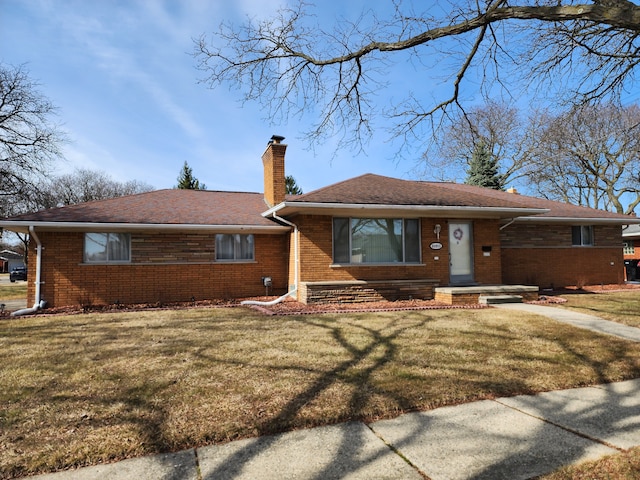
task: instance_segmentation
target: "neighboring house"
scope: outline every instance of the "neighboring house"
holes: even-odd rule
[[[23,255],[13,251],[9,250],[2,250],[0,253],[0,272],[7,273],[16,268],[25,266],[24,259]]]
[[[624,248],[623,252],[624,256],[625,270],[626,280],[631,281],[636,281],[640,280],[640,225],[627,225],[623,230],[622,236],[623,240]]]
[[[172,302],[211,299],[228,299],[290,293],[301,302],[356,301],[385,298],[433,298],[435,286],[520,284],[550,287],[623,282],[622,225],[640,222],[622,215],[478,187],[448,183],[409,181],[367,174],[297,196],[286,196],[284,166],[286,146],[274,135],[263,156],[265,194],[215,191],[163,190],[46,210],[0,221],[5,229],[31,233],[29,272],[29,302],[47,301],[50,305]]]

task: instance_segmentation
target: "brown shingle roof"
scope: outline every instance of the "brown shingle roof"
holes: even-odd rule
[[[274,222],[260,215],[267,208],[262,194],[254,193],[168,189],[98,201],[96,201],[50,209],[14,217],[7,220],[31,222],[108,223],[186,225],[227,225],[274,226]]]
[[[577,205],[518,194],[505,192],[462,184],[445,184],[451,188],[463,192],[476,192],[480,189],[483,196],[493,198],[502,198],[506,196],[510,198],[510,201],[515,202],[527,207],[532,208],[548,209],[549,212],[531,217],[530,220],[540,217],[547,219],[554,218],[599,219],[618,219],[623,220],[636,221],[637,219],[631,216]]]
[[[371,174],[366,174],[341,182],[337,183],[297,197],[295,201],[299,202],[322,203],[397,205],[453,206],[462,207],[489,207],[522,208],[521,202],[514,202],[508,194],[493,197],[482,194],[485,189],[477,187],[473,189],[457,189],[455,184],[405,180]]]
[[[501,217],[527,215],[532,215],[536,209],[550,211],[529,217],[533,221],[538,218],[548,221],[555,219],[599,219],[623,223],[628,220],[638,221],[634,217],[521,195],[462,184],[403,180],[371,174],[366,174],[298,196],[287,196],[286,204],[295,206],[281,211],[284,215],[295,212],[299,206],[328,204],[330,209],[343,205],[382,205],[392,207],[411,206],[469,208],[472,216],[481,214],[482,209],[503,209],[506,213]],[[11,218],[0,223],[21,224],[28,225],[32,222],[38,224],[109,224],[217,226],[270,227],[277,226],[274,221],[261,216],[268,208],[261,193],[167,189],[111,199],[50,209]]]
[[[569,204],[463,184],[443,182],[415,181],[405,180],[370,174],[360,176],[322,188],[295,198],[293,202],[327,204],[395,205],[400,206],[409,205],[467,207],[488,207],[510,209],[545,209],[550,211],[530,217],[531,221],[539,217],[547,218],[570,218],[628,220],[630,216]]]

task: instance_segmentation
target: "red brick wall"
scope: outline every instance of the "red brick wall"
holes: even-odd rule
[[[285,253],[288,248],[288,235],[255,235],[255,262],[239,263],[214,262],[215,234],[132,234],[132,260],[130,264],[109,265],[83,264],[83,233],[67,233],[37,232],[44,246],[43,254],[41,296],[51,306],[84,304],[145,303],[189,301],[193,297],[198,300],[236,298],[265,295],[261,277],[272,276],[273,288],[269,293],[282,294],[287,290],[288,260]],[[35,257],[35,242],[31,242],[30,249],[28,303],[32,304],[35,297]]]
[[[518,284],[537,285],[542,288],[558,287],[578,285],[622,283],[624,271],[621,230],[620,226],[594,226],[594,246],[571,246],[571,225],[526,224],[513,224],[502,231],[502,270],[503,281],[508,284]]]
[[[502,276],[502,264],[499,221],[495,220],[477,220],[473,222],[474,242],[474,257],[475,279],[478,284],[499,284],[504,283]],[[490,251],[483,251],[483,247]]]
[[[359,280],[435,279],[442,285],[447,285],[449,281],[448,232],[446,219],[421,218],[421,227],[422,264],[417,265],[354,265],[332,266],[332,216],[319,216],[301,215],[293,219],[300,229],[301,260],[300,265],[300,281],[310,282],[325,281]],[[477,220],[473,222],[474,240],[474,264],[476,281],[480,283],[501,283],[501,262],[498,220]],[[436,224],[441,224],[440,241],[444,247],[440,250],[432,250],[429,245],[437,240],[434,228]],[[492,248],[489,256],[484,256],[482,250],[483,246]]]

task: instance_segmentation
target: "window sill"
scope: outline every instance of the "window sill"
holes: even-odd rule
[[[399,266],[404,267],[424,267],[427,265],[423,263],[413,263],[391,262],[386,262],[384,263],[349,263],[331,264],[330,267],[333,268],[340,268],[363,267],[395,267]]]
[[[80,265],[89,266],[94,266],[115,265],[129,265],[133,264],[129,261],[106,261],[102,262],[84,262],[80,263]]]
[[[218,260],[220,259],[214,261],[215,264],[252,264],[257,263],[257,261],[252,259],[253,260]]]

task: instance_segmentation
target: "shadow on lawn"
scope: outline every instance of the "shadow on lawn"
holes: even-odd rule
[[[380,436],[373,441],[366,429],[354,431],[345,424],[337,448],[332,445],[335,456],[331,461],[312,467],[303,467],[305,474],[299,477],[285,465],[266,462],[278,471],[286,472],[285,478],[302,478],[311,479],[342,478],[356,472],[360,473],[392,452],[398,453],[410,463],[417,479],[429,474],[433,461],[441,461],[443,470],[475,454],[467,475],[453,477],[450,472],[430,478],[510,478],[529,478],[546,473],[594,454],[613,453],[604,443],[616,444],[611,432],[616,431],[636,437],[628,444],[640,444],[640,421],[639,414],[640,383],[636,383],[633,392],[620,392],[613,386],[584,389],[597,395],[577,405],[556,392],[530,397],[513,397],[522,403],[509,408],[511,417],[525,416],[535,427],[524,432],[500,427],[494,432],[491,419],[485,425],[475,424],[472,417],[459,424],[450,424],[449,450],[430,458],[431,452],[423,451],[432,447],[425,439],[437,426],[430,414],[439,410],[408,414],[422,416],[421,420],[413,424],[398,438],[388,438],[376,430],[375,422],[370,428]],[[414,404],[399,392],[375,389],[371,380],[372,375],[397,357],[398,351],[395,340],[409,329],[422,326],[430,320],[423,317],[408,325],[397,321],[385,326],[386,334],[362,323],[357,326],[369,335],[370,341],[361,347],[354,346],[338,327],[307,318],[298,320],[329,330],[332,336],[350,356],[330,371],[325,372],[301,393],[284,405],[278,414],[258,425],[257,432],[262,438],[247,441],[244,447],[235,449],[203,470],[203,480],[242,478],[245,467],[270,455],[272,451],[280,448],[281,437],[272,434],[289,429],[302,409],[329,388],[335,381],[353,383],[354,388],[365,384],[368,388],[355,388],[349,402],[349,412],[360,412],[374,394],[384,396],[395,402],[403,412],[415,409]],[[606,381],[607,362],[594,362],[567,344],[559,343],[561,348],[592,367],[599,381]],[[507,387],[499,382],[478,379],[478,389],[500,395],[503,388],[512,391],[528,391],[525,382]],[[479,452],[468,452],[468,439],[474,436],[482,445]],[[359,365],[365,365],[352,382],[345,373]],[[468,405],[488,404],[503,411],[507,402],[487,401]],[[588,439],[571,432],[581,430],[585,425]],[[381,449],[371,449],[371,441],[380,442]],[[549,423],[534,417],[549,418]],[[624,357],[623,346],[617,354]],[[283,461],[300,461],[286,457]],[[629,396],[636,399],[629,405]],[[617,448],[628,448],[625,443]]]
[[[346,410],[357,417],[374,396],[385,397],[401,411],[415,410],[415,400],[401,392],[377,387],[373,376],[399,357],[398,340],[403,335],[410,335],[412,329],[423,327],[433,320],[429,315],[418,313],[385,322],[379,329],[364,321],[349,322],[349,328],[365,333],[367,339],[344,331],[341,324],[308,317],[289,317],[288,320],[326,330],[347,355],[345,359],[327,371],[315,370],[317,378],[301,392],[284,404],[275,415],[257,424],[256,433],[262,438],[250,440],[247,447],[236,450],[210,470],[203,470],[203,480],[239,478],[245,467],[261,456],[269,454],[279,441],[279,437],[268,435],[291,429],[303,409],[338,382],[353,386]],[[137,386],[118,392],[102,392],[99,398],[86,398],[87,402],[99,402],[106,406],[120,402],[126,404],[127,423],[134,425],[148,453],[171,450],[176,447],[166,437],[164,431],[167,413],[162,405],[152,402],[154,389],[163,390],[169,385],[152,378],[145,378]],[[481,469],[471,478],[501,478],[499,472],[509,466],[521,463],[523,458],[539,458],[539,452],[550,452],[554,467],[581,458],[590,446],[588,441],[575,448],[555,447],[549,441],[549,425],[545,424],[525,437],[503,438],[500,432],[493,437],[478,429],[471,421],[451,429],[452,439],[464,432],[486,437],[483,441],[489,448],[509,439],[519,443],[518,449],[501,451],[497,461]],[[611,430],[626,421],[630,432],[640,430],[640,420],[637,413],[640,409],[640,383],[636,383],[635,404],[629,405],[626,397],[614,388],[602,389],[603,398],[592,404],[584,404],[577,408],[561,397],[548,396],[530,407],[540,409],[540,415],[560,415],[558,422],[578,418],[590,424],[600,423],[602,428]],[[336,458],[302,479],[342,478],[352,472],[359,472],[389,456],[391,450],[380,441],[380,447],[372,450],[365,448],[372,440],[370,430],[361,423],[353,422],[358,428],[345,428],[336,449]],[[425,473],[419,457],[413,458],[405,452],[409,445],[420,442],[435,426],[429,412],[424,412],[425,417],[396,440],[384,439]],[[494,379],[477,377],[473,383],[479,391],[495,396],[530,391],[525,379],[518,381],[516,374],[509,377]],[[592,368],[599,382],[607,381],[607,361],[593,361],[571,345],[549,337],[561,349]],[[512,337],[507,326],[493,328],[480,332],[470,329],[466,335],[485,335],[487,343],[497,339],[507,343]],[[79,323],[63,333],[74,342],[83,340]],[[611,355],[616,358],[624,358],[627,346],[620,344]],[[108,341],[115,333],[106,327],[99,341]],[[467,378],[474,375],[473,361],[468,361]],[[353,335],[360,339],[357,345],[349,338]],[[50,333],[44,326],[40,333],[46,336]],[[153,412],[149,415],[139,416],[139,411]],[[453,465],[452,459],[445,453],[444,459]],[[503,478],[530,478],[515,475]],[[287,464],[279,466],[286,473]],[[211,325],[196,328],[210,329]],[[194,342],[191,347],[201,348]]]
[[[265,421],[257,426],[257,434],[268,435],[291,428],[295,418],[306,405],[318,397],[339,379],[342,383],[353,383],[354,392],[350,399],[348,412],[359,412],[366,403],[367,399],[374,394],[391,395],[388,391],[378,391],[371,388],[364,389],[358,388],[363,384],[370,385],[369,380],[372,374],[394,359],[397,353],[397,346],[393,343],[398,336],[410,329],[423,326],[430,321],[430,317],[424,317],[409,324],[405,321],[396,320],[383,328],[390,333],[382,333],[361,323],[356,326],[368,334],[370,341],[360,348],[349,342],[339,326],[316,321],[308,317],[301,317],[298,321],[329,330],[333,339],[351,356],[331,370],[323,373],[304,391],[286,403],[277,415]],[[244,451],[240,451],[233,455],[206,476],[206,479],[233,478],[241,472],[245,462],[250,460]],[[276,441],[276,437],[267,437],[260,444],[259,448],[252,449],[251,456],[257,456],[267,449]],[[356,379],[350,381],[345,372],[365,362],[372,363],[359,371]],[[394,395],[393,399],[402,410],[411,409],[412,405],[402,396]],[[353,445],[345,445],[340,450],[344,452],[353,450]],[[325,475],[316,478],[327,478]],[[359,468],[354,463],[353,468]],[[382,353],[378,353],[381,348]]]

